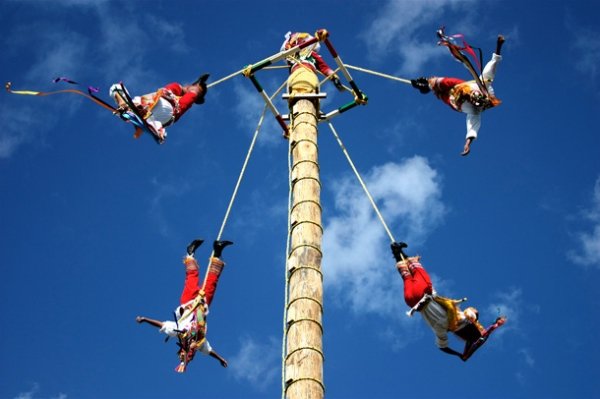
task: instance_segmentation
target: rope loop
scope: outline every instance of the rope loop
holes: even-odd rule
[[[292,301],[291,300],[287,306],[288,310],[292,304],[293,303],[299,300],[301,300],[303,299],[312,301],[318,304],[321,310],[321,313],[323,313],[324,309],[323,304],[319,301],[314,298],[306,296],[295,297]]]
[[[312,200],[308,199],[310,200],[305,200],[299,201],[291,208],[291,212],[293,212],[296,208],[298,206],[302,204],[309,203],[311,203],[317,206],[322,213],[322,207],[320,203],[318,201]]]
[[[311,221],[305,220],[307,221],[296,222],[292,224],[290,231],[290,233],[297,227],[303,224],[311,224],[317,227],[321,230],[321,235],[323,232],[323,227],[318,223]],[[307,244],[302,244],[305,245]]]
[[[291,150],[293,151],[298,144],[302,142],[308,142],[312,144],[316,147],[318,148],[318,144],[313,140],[309,139],[304,138],[306,139],[301,139],[292,141],[291,144]]]
[[[320,167],[318,163],[315,161],[307,159],[296,162],[292,167],[292,171],[297,166],[302,163],[310,163],[316,166],[318,172],[319,170],[320,172]]]
[[[301,347],[297,348],[288,354],[287,357],[288,358],[294,354],[295,353],[301,350],[311,350],[317,352],[324,360],[324,354],[321,349],[313,346],[303,346],[305,347]]]
[[[289,269],[289,274],[288,279],[296,272],[302,269],[308,269],[316,271],[320,276],[321,278],[321,280],[323,280],[323,276],[322,272],[319,268],[312,266],[300,266],[296,267],[293,267],[290,271]]]
[[[321,334],[322,336],[324,332],[323,328],[322,323],[317,320],[309,318],[301,318],[299,319],[294,319],[289,321],[288,324],[288,330],[290,329],[293,324],[304,321],[307,321],[312,322],[318,326],[321,332]],[[289,357],[293,352],[292,352],[287,356]]]
[[[322,381],[316,379],[311,377],[299,377],[301,378],[291,379],[286,381],[285,384],[285,390],[287,393],[287,389],[293,384],[297,382],[307,380],[312,381],[320,385],[321,389],[325,392],[325,387]]]

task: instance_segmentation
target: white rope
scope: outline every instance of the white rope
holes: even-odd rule
[[[207,88],[209,88],[213,87],[217,85],[244,72],[246,68],[244,68],[220,79],[207,85]]]
[[[391,232],[383,218],[377,206],[363,180],[356,168],[350,157],[348,152],[342,142],[331,122],[327,122],[333,134],[341,148],[355,174],[361,185],[371,204],[384,228],[391,241],[392,242],[396,242]]]
[[[358,67],[346,64],[344,64],[346,68],[352,69],[363,72],[382,77],[397,81],[408,84],[411,84],[411,81],[408,79],[401,78],[386,74]]]
[[[220,240],[221,236],[223,232],[229,216],[234,201],[237,195],[238,190],[242,180],[251,155],[258,137],[261,128],[263,123],[268,105],[265,105],[256,129],[247,154],[243,165],[241,170],[235,187],[228,207],[216,240]],[[282,90],[286,82],[284,82],[275,93],[271,96],[271,100]]]
[[[207,85],[207,89],[213,87],[237,75],[245,72],[251,70],[254,65],[259,65],[263,63],[268,62],[273,63],[293,54],[297,52],[298,46],[287,50],[278,52],[272,56],[265,59],[254,64],[252,64],[227,76],[220,79]],[[278,68],[277,66],[268,66],[260,69],[273,69]],[[304,49],[299,51],[304,51]],[[311,45],[315,46],[316,44]]]
[[[220,240],[222,234],[229,216],[234,201],[237,195],[237,193],[243,177],[256,141],[265,116],[266,110],[266,106],[265,106],[256,129],[240,173],[233,193],[218,235],[216,240]]]
[[[221,240],[221,237],[230,214],[232,207],[237,195],[238,190],[240,186],[246,170],[250,157],[252,153],[260,131],[265,115],[268,106],[265,105],[254,134],[241,170],[232,195],[230,199],[229,204],[216,239],[217,241]],[[213,250],[210,257],[202,287],[202,290],[204,290],[208,274],[210,264],[210,260],[214,255],[214,250]]]
[[[274,66],[268,66],[261,69],[264,70],[268,70],[283,69],[287,69],[291,68],[287,65],[276,65]]]
[[[283,334],[282,343],[282,399],[285,399],[286,384],[285,365],[287,350],[287,306],[289,299],[289,277],[288,273],[289,259],[289,255],[291,243],[291,218],[292,196],[292,142],[291,138],[288,138],[288,180],[289,184],[288,193],[288,219],[287,223],[288,229],[286,244],[285,279],[284,298]]]

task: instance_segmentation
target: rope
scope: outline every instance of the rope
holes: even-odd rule
[[[306,159],[305,160],[301,160],[295,163],[292,167],[292,169],[295,169],[295,167],[302,163],[308,163],[312,164],[317,167],[317,171],[321,170],[320,169],[320,167],[318,163],[312,160]],[[314,144],[314,141],[310,141],[313,142]]]
[[[288,232],[286,242],[286,251],[285,274],[284,303],[287,304],[289,299],[289,272],[288,274],[289,257],[291,242],[291,219],[292,197],[292,189],[293,185],[291,175],[292,177],[292,146],[293,144],[291,138],[288,141],[288,179],[289,183],[288,198],[288,222],[287,220]],[[284,305],[283,326],[282,351],[282,399],[285,399],[286,385],[285,364],[287,356],[287,306]]]
[[[321,281],[323,281],[323,276],[322,271],[318,268],[314,266],[310,266],[304,265],[306,266],[302,266],[294,267],[290,272],[288,278],[292,278],[291,277],[294,273],[303,269],[307,269],[312,270],[316,272],[320,275]],[[309,247],[319,251],[319,249],[313,246],[312,246],[304,244],[299,246],[292,249],[292,252],[301,247]]]
[[[285,65],[276,65],[274,66],[269,66],[262,68],[262,70],[266,70],[283,69],[289,69],[289,66]],[[286,82],[287,84],[287,81]]]
[[[299,226],[303,224],[311,224],[317,227],[321,230],[321,233],[323,233],[323,227],[318,223],[313,221],[305,220],[306,221],[297,222],[292,225],[294,226],[291,226],[291,230],[292,230]],[[303,179],[305,179],[304,177]]]
[[[298,322],[307,321],[315,323],[319,328],[321,332],[321,336],[324,333],[322,324],[317,320],[309,318],[302,318],[298,319],[294,319],[290,320],[289,326],[291,327],[294,324]],[[303,348],[296,348],[295,350],[288,354],[288,358],[295,352]]]
[[[307,200],[298,201],[292,208],[292,212],[298,206],[307,203],[311,203],[317,206],[322,213],[322,207],[320,203],[314,200],[307,199]]]
[[[407,84],[411,84],[411,81],[408,79],[401,78],[386,74],[366,69],[346,64],[344,64],[346,68],[352,69],[363,72],[382,77],[401,82]]]
[[[216,240],[220,240],[226,224],[227,222],[240,185],[245,173],[250,157],[252,153],[266,113],[267,106],[265,105],[254,134],[241,170],[230,200],[229,204],[216,239]],[[204,290],[209,271],[210,261],[214,254],[213,250],[209,259],[209,265],[207,268],[201,291]]]
[[[319,301],[312,297],[305,296],[301,296],[294,299],[294,300],[287,305],[287,308],[291,307],[292,303],[293,303],[299,300],[309,300],[319,305],[320,308],[322,313],[323,313],[323,304]],[[294,322],[297,321],[299,320],[295,320]],[[322,326],[321,329],[322,331]]]
[[[293,150],[299,143],[304,142],[308,142],[316,146],[317,146],[316,142],[314,140],[308,139],[302,139],[298,140],[294,140],[292,144],[293,144],[292,149]],[[311,124],[307,122],[301,122],[296,124],[296,126],[298,126],[302,124],[308,124],[309,126],[316,127],[316,125]]]
[[[226,224],[235,199],[249,161],[250,157],[252,153],[265,117],[268,106],[266,103],[260,118],[249,148],[232,195],[216,240],[220,240]],[[210,263],[210,259],[214,254],[214,250],[209,258],[209,262],[203,283],[202,290],[204,290],[208,274]],[[284,82],[273,95],[271,99],[275,97],[281,91],[285,84]],[[233,73],[230,77],[235,76]]]
[[[300,377],[289,381],[287,385],[286,383],[286,390],[294,383],[305,380],[314,382],[321,386],[321,387],[324,393],[325,391],[325,387],[322,381],[316,379],[312,377]]]
[[[320,354],[323,359],[324,359],[324,354],[320,348],[312,346],[306,346],[302,347],[299,347],[297,348],[293,351],[288,354],[288,357],[292,356],[293,354],[302,350],[312,350]],[[300,321],[315,321],[312,319],[300,319],[302,320],[297,320]]]
[[[392,243],[396,241],[395,240],[380,212],[369,191],[351,159],[348,152],[342,142],[331,122],[327,122],[333,134],[341,148],[363,189],[386,232]]]
[[[244,68],[220,79],[207,85],[207,89],[215,86],[238,75],[243,73],[244,72],[246,68]]]

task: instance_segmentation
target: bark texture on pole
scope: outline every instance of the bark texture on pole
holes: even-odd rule
[[[323,279],[321,271],[321,246],[323,230],[321,223],[320,189],[317,138],[317,114],[318,100],[299,99],[294,104],[291,111],[293,117],[291,126],[292,166],[291,246],[288,263],[289,290],[287,308],[287,355],[285,361],[285,399],[319,399],[324,397],[323,366],[323,336],[322,317]]]

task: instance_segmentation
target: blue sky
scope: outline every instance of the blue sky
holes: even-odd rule
[[[434,337],[420,317],[406,318],[401,283],[389,251],[389,240],[326,125],[321,125],[319,137],[324,231],[324,373],[327,397],[334,398],[483,398],[585,398],[599,395],[597,369],[600,302],[597,295],[600,267],[600,138],[597,125],[600,78],[599,6],[593,2],[541,1],[385,1],[273,2],[210,1],[196,2],[58,0],[50,1],[0,1],[2,56],[0,75],[16,89],[53,90],[52,78],[62,75],[100,88],[104,99],[112,82],[124,81],[133,93],[148,93],[170,81],[191,81],[204,71],[216,80],[277,52],[286,32],[326,29],[345,63],[405,78],[435,75],[468,78],[466,70],[436,44],[435,29],[463,33],[489,57],[499,32],[507,37],[494,88],[503,105],[484,113],[481,133],[468,157],[461,157],[466,120],[430,95],[424,96],[405,84],[352,70],[355,81],[369,97],[369,103],[332,120],[396,239],[409,242],[411,251],[420,253],[441,295],[467,297],[487,324],[502,312],[510,320],[467,364],[442,353],[434,346]],[[168,320],[178,302],[183,278],[181,259],[188,241],[199,236],[211,242],[216,236],[264,103],[246,78],[238,76],[210,89],[205,106],[195,107],[170,130],[166,145],[158,146],[146,136],[134,141],[131,128],[86,99],[71,95],[40,97],[0,94],[1,263],[0,398],[259,398],[281,396],[281,352],[287,211],[287,144],[272,117],[265,122],[223,236],[236,244],[225,251],[226,267],[209,317],[209,340],[231,365],[225,370],[213,359],[198,356],[184,375],[175,374],[175,343],[166,343],[154,328],[135,324],[137,314]],[[285,70],[270,70],[256,75],[270,93],[286,79]],[[322,107],[327,112],[350,100],[329,85]],[[198,250],[203,275],[210,250],[207,244]],[[275,104],[286,113],[281,98]]]

